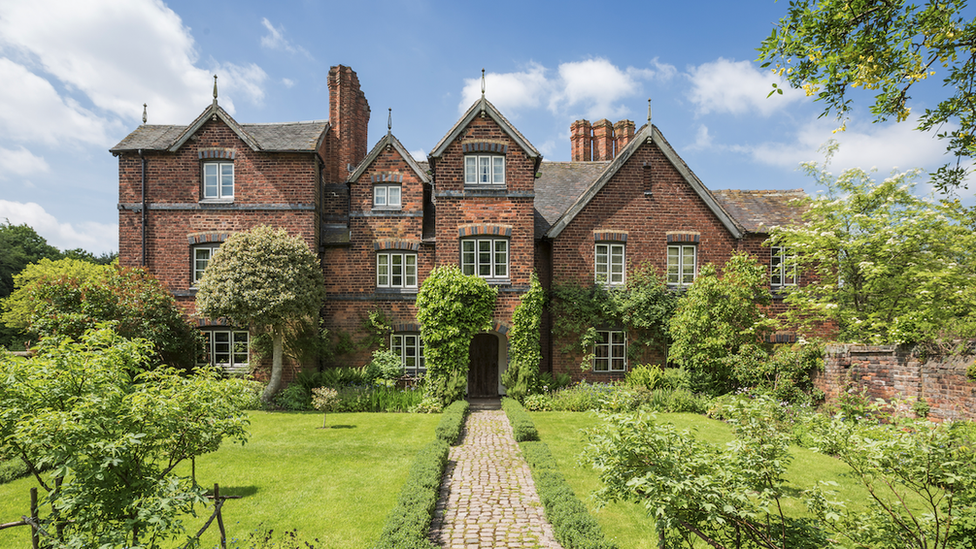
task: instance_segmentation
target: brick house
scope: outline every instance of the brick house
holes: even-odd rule
[[[571,127],[571,162],[543,162],[541,153],[482,95],[421,161],[413,158],[389,130],[367,153],[367,125],[371,112],[354,71],[339,65],[329,72],[330,120],[281,124],[238,124],[215,101],[189,126],[142,125],[111,150],[119,159],[120,263],[150,269],[191,316],[194,312],[194,286],[214,250],[228,235],[263,223],[280,226],[300,235],[320,257],[328,288],[322,314],[329,332],[355,342],[378,336],[400,355],[407,374],[423,373],[423,346],[416,318],[415,297],[426,275],[437,265],[454,264],[499,288],[492,330],[476,336],[471,348],[469,395],[480,397],[505,393],[499,377],[507,365],[507,336],[514,310],[536,271],[544,286],[563,283],[622,285],[633,266],[650,261],[676,290],[690,284],[702,263],[723,264],[734,250],[747,250],[769,266],[772,287],[797,283],[787,257],[762,246],[768,227],[792,221],[799,212],[788,203],[803,191],[708,191],[653,124],[636,129],[632,121],[576,121]],[[208,360],[241,370],[248,366],[248,330],[205,319],[196,319],[209,338]],[[626,333],[599,326],[601,339],[588,380],[610,380],[627,372]],[[543,335],[543,371],[566,372],[580,378],[579,358],[558,353],[548,323]],[[358,366],[368,361],[372,348],[363,345],[339,358],[341,364]],[[389,332],[371,334],[370,317],[389,327]]]

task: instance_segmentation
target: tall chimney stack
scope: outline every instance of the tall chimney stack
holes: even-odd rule
[[[592,146],[591,125],[589,121],[583,119],[572,122],[571,129],[571,161],[592,161]]]
[[[602,119],[592,124],[593,132],[593,160],[599,161],[608,160],[612,160],[614,156],[614,146],[613,127],[611,122],[606,119]]]

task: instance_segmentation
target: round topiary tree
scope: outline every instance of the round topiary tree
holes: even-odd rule
[[[213,256],[200,282],[196,300],[198,313],[211,318],[225,318],[239,326],[260,327],[270,330],[273,336],[273,363],[270,381],[261,398],[267,402],[281,386],[282,373],[283,339],[286,327],[290,322],[317,315],[324,298],[324,279],[319,260],[302,238],[289,235],[286,230],[262,225],[230,236]]]
[[[424,343],[424,353],[427,370],[426,379],[426,395],[447,404],[462,397],[467,380],[470,342],[476,333],[490,329],[497,290],[489,286],[485,280],[475,276],[464,275],[456,265],[449,265],[433,269],[422,285],[417,297],[417,318],[421,325],[421,333]]]

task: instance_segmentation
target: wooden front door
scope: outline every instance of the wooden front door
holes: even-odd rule
[[[498,337],[492,334],[476,334],[472,340],[469,351],[468,392],[468,396],[477,398],[484,397],[498,397]]]

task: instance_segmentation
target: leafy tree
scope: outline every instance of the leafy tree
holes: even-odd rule
[[[198,286],[196,301],[198,313],[211,318],[226,318],[237,325],[271,330],[273,340],[273,362],[270,380],[262,395],[263,401],[268,402],[281,386],[283,369],[283,339],[287,327],[300,320],[316,316],[324,299],[324,280],[318,259],[301,237],[289,235],[286,230],[262,225],[229,237],[213,256]]]
[[[7,325],[23,330],[35,340],[45,337],[69,337],[77,339],[86,331],[101,322],[112,321],[115,330],[124,337],[148,339],[153,343],[156,361],[187,369],[193,366],[202,344],[200,333],[187,323],[174,299],[156,278],[141,269],[97,265],[84,261],[69,259],[54,261],[42,259],[15,276],[17,290],[3,302],[3,320]]]
[[[0,299],[8,296],[15,290],[13,276],[20,272],[29,264],[42,259],[59,259],[63,256],[58,249],[50,245],[30,227],[25,224],[19,225],[13,225],[8,221],[0,225]]]
[[[426,396],[446,404],[463,397],[467,379],[470,344],[475,334],[490,329],[497,289],[490,287],[485,280],[475,276],[466,276],[454,264],[433,269],[420,288],[416,301],[417,319],[421,326],[427,372],[425,380]]]
[[[955,165],[947,164],[934,173],[937,188],[950,191],[962,184],[970,168],[969,160],[976,156],[976,113],[972,106],[976,100],[976,21],[964,18],[966,0],[929,0],[918,4],[900,0],[798,0],[789,2],[788,13],[758,49],[764,68],[776,63],[774,69],[795,88],[801,88],[825,104],[823,114],[833,113],[845,118],[852,107],[852,90],[859,88],[875,93],[871,111],[876,122],[893,117],[900,122],[910,117],[908,102],[913,87],[942,71],[944,98],[933,108],[927,108],[919,120],[918,130],[940,129],[939,138],[947,140],[947,151],[955,156]]]
[[[849,170],[836,177],[814,164],[805,164],[805,170],[827,189],[826,195],[807,200],[803,223],[775,228],[769,241],[774,245],[787,247],[797,251],[797,262],[802,282],[785,299],[791,306],[790,319],[795,323],[838,322],[841,340],[877,344],[890,343],[913,344],[976,336],[976,258],[972,253],[976,246],[976,219],[956,201],[936,201],[917,197],[913,192],[915,172],[895,174],[878,183],[860,169]]]
[[[529,393],[539,372],[539,365],[541,361],[540,336],[541,319],[545,302],[545,292],[536,276],[533,272],[530,291],[522,296],[520,304],[513,313],[512,328],[509,337],[509,364],[502,376],[502,382],[507,389],[508,395],[521,401]]]
[[[765,267],[757,263],[756,259],[744,253],[735,253],[725,264],[721,279],[713,265],[703,266],[693,284],[679,301],[674,314],[670,319],[669,330],[673,341],[668,357],[690,371],[695,389],[716,394],[727,392],[734,388],[733,359],[745,346],[758,344],[775,326],[776,322],[763,312],[763,307],[771,303],[767,287],[767,272]]]
[[[241,408],[249,399],[246,384],[240,380],[221,380],[217,370],[205,369],[190,377],[168,368],[147,369],[153,346],[146,340],[127,340],[109,328],[88,331],[79,342],[66,339],[43,341],[39,353],[29,361],[0,354],[0,446],[7,454],[21,458],[46,494],[43,502],[52,509],[42,525],[48,533],[60,535],[62,547],[160,547],[164,541],[180,538],[184,532],[183,516],[192,512],[192,504],[205,502],[203,490],[188,478],[178,476],[174,469],[181,463],[217,449],[226,437],[245,442],[247,419]]]

